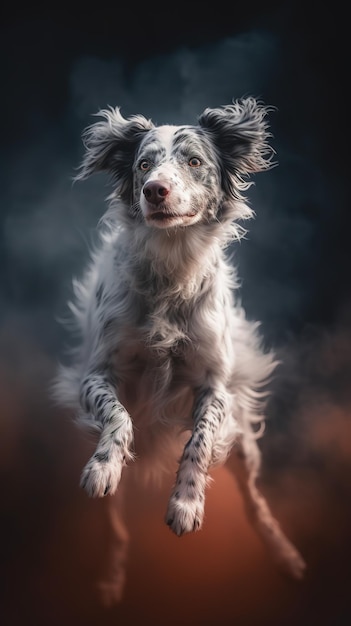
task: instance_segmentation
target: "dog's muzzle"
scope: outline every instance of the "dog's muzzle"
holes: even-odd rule
[[[169,182],[162,180],[151,180],[146,182],[142,190],[143,200],[141,203],[144,216],[147,222],[152,224],[160,228],[173,226],[186,225],[193,220],[197,212],[193,211],[183,213],[174,206],[174,198],[172,199],[171,186]]]
[[[163,181],[155,180],[146,182],[143,188],[143,193],[145,197],[148,202],[157,206],[162,202],[163,202],[170,192],[170,187],[169,183]]]

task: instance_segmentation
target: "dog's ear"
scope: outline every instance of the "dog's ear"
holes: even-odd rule
[[[273,166],[272,159],[274,155],[274,151],[268,143],[268,138],[272,136],[268,131],[267,114],[275,107],[267,107],[254,98],[250,97],[245,99],[233,101],[233,104],[212,109],[208,108],[202,113],[198,120],[200,126],[209,135],[217,150],[225,171],[229,174],[228,186],[231,193],[236,186],[242,189],[249,186],[242,180],[241,176],[269,169]],[[229,181],[232,176],[236,180]]]
[[[78,170],[75,180],[83,180],[95,172],[108,171],[116,181],[122,193],[130,181],[130,173],[136,149],[145,133],[154,128],[153,123],[141,115],[136,115],[126,119],[121,115],[119,107],[100,110],[98,114],[103,120],[95,123],[85,129],[82,136],[85,152],[82,162]]]

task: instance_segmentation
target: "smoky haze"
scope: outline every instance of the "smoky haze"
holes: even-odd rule
[[[112,27],[112,16],[66,20],[49,14],[10,16],[2,31],[4,105],[1,150],[0,221],[0,359],[2,400],[0,469],[3,479],[2,526],[5,584],[2,604],[6,626],[28,623],[84,626],[137,623],[209,625],[220,623],[295,625],[318,619],[319,624],[347,624],[350,617],[347,595],[350,513],[350,387],[351,366],[349,217],[346,190],[346,148],[335,140],[343,136],[342,91],[334,69],[342,66],[342,20],[320,12],[311,16],[303,3],[268,3],[265,8],[238,15],[236,28],[217,16],[186,29],[175,15],[172,37],[131,38]],[[107,503],[87,501],[77,486],[89,445],[73,427],[70,418],[51,406],[47,389],[59,358],[64,354],[67,336],[57,319],[65,316],[73,276],[81,275],[110,191],[107,178],[101,173],[82,183],[71,182],[83,153],[81,133],[101,107],[120,106],[123,116],[141,113],[156,123],[194,123],[205,108],[224,104],[249,94],[276,108],[269,117],[278,167],[257,176],[247,194],[257,216],[247,224],[249,235],[232,249],[242,283],[241,296],[249,317],[260,320],[266,344],[275,347],[282,363],[273,386],[266,437],[263,441],[263,487],[286,531],[299,546],[309,564],[307,580],[298,588],[279,578],[244,518],[239,493],[225,470],[218,470],[208,496],[208,511],[204,531],[180,541],[169,534],[162,521],[170,484],[146,494],[136,485],[127,499],[127,515],[131,540],[126,593],[122,603],[106,607],[93,592],[95,580],[113,548]]]

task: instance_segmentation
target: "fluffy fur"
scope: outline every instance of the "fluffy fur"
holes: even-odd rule
[[[176,458],[181,444],[179,465],[166,514],[166,523],[178,535],[200,529],[204,516],[205,492],[210,467],[226,463],[235,472],[251,521],[278,563],[294,577],[301,578],[305,565],[299,553],[285,536],[256,485],[261,461],[257,438],[262,431],[267,384],[275,366],[274,353],[262,350],[257,324],[248,321],[236,295],[237,284],[234,266],[224,254],[227,246],[246,232],[238,222],[254,216],[242,193],[249,188],[248,175],[271,168],[273,152],[268,143],[267,107],[252,97],[222,107],[204,110],[194,126],[157,126],[139,114],[125,119],[117,107],[100,111],[100,120],[84,132],[85,155],[77,177],[80,181],[100,170],[109,172],[114,188],[100,229],[101,240],[83,280],[75,282],[75,300],[70,304],[80,339],[69,366],[62,366],[54,385],[58,401],[75,409],[79,423],[98,433],[96,450],[82,471],[81,485],[91,497],[102,497],[117,491],[124,464],[135,460],[145,474],[153,470],[156,475]]]

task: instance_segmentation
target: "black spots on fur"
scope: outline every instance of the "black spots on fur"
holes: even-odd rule
[[[196,127],[179,127],[175,132],[173,137],[172,156],[177,157],[177,161],[183,161],[188,165],[190,159],[195,157],[199,159],[200,163],[199,167],[189,167],[193,174],[200,175],[204,169],[207,172],[212,169],[213,165],[217,160],[216,155],[211,142],[203,132]]]
[[[186,483],[187,485],[188,486],[194,488],[195,486],[195,481],[192,479],[188,479]]]
[[[80,392],[79,399],[80,403],[84,410],[88,411],[89,409],[89,408],[86,401],[86,394],[84,389],[81,389]]]
[[[93,389],[92,385],[89,384],[90,380],[91,379],[86,379],[83,383],[80,390],[80,402],[82,406],[85,410],[89,411],[90,407],[90,404],[89,399],[91,395]]]
[[[192,435],[185,445],[184,449],[187,449],[191,444],[193,440],[193,435]]]
[[[123,446],[122,445],[122,441],[119,439],[114,439],[114,444],[119,447]]]
[[[195,135],[192,131],[190,134],[189,130],[183,127],[181,127],[175,131],[173,138],[173,147],[175,148],[188,141]]]
[[[110,391],[111,389],[111,387],[113,387],[115,383],[112,373],[109,373],[109,375],[99,383],[99,388],[102,390],[106,391]]]
[[[223,400],[221,398],[217,397],[213,400],[212,405],[214,409],[222,410],[222,412],[225,408],[225,404]]]
[[[205,437],[203,432],[200,432],[196,434],[196,438],[194,441],[194,447],[200,452],[198,453],[202,453],[201,448],[204,441]]]
[[[217,182],[217,178],[214,174],[213,172],[203,171],[203,175],[201,176],[201,180],[205,188],[209,190],[210,191],[214,188]],[[215,200],[215,204],[217,207],[217,197]],[[202,173],[201,169],[199,173]]]
[[[206,411],[206,415],[208,426],[213,433],[217,427],[218,423],[221,423],[225,415],[226,406],[224,401],[221,397],[216,397],[210,402],[208,407]]]
[[[95,381],[89,377],[89,383],[86,387],[82,386],[80,396],[81,403],[85,410],[90,410],[94,415],[100,419],[104,418],[104,421],[109,421],[109,417],[113,417],[112,413],[116,400],[113,396],[113,392],[111,389],[111,385],[106,381]]]
[[[92,392],[93,388],[91,385],[88,385],[86,389],[85,390],[85,396],[86,398],[90,396]]]
[[[266,142],[267,136],[267,124],[265,119],[268,109],[252,98],[245,98],[227,106],[213,109],[206,109],[198,119],[200,127],[211,132],[211,136],[221,155],[224,167],[230,172],[245,174],[269,168],[270,156],[271,151]]]
[[[157,135],[157,130],[149,132],[142,142],[138,151],[135,155],[134,167],[133,186],[134,195],[138,197],[151,169],[147,169],[145,173],[140,167],[141,161],[148,161],[153,167],[157,166],[166,155],[166,149],[161,143]]]
[[[205,388],[200,391],[197,396],[197,402],[198,404],[203,403],[203,401],[212,395],[212,391],[209,389]]]
[[[88,376],[84,378],[81,384],[82,388],[83,388],[87,387],[90,383],[90,376]]]
[[[203,459],[206,455],[206,448],[205,444],[201,441],[199,441],[197,440],[194,444],[194,453],[196,453],[196,458],[197,462],[200,462],[200,459]]]
[[[208,406],[209,412],[209,416],[210,414],[212,418],[217,419],[221,419],[222,416],[225,412],[226,408],[225,401],[221,398],[219,396],[215,396],[215,397],[211,399],[211,401]]]
[[[105,400],[104,397],[105,396],[99,395],[95,397],[95,405],[97,409],[101,409],[102,405],[103,406]]]
[[[110,490],[111,486],[112,485],[107,485],[104,491],[104,496],[108,494]]]
[[[180,496],[180,494],[179,491],[175,492],[174,497],[174,498],[178,500]]]
[[[103,451],[105,452],[95,452],[94,457],[97,461],[101,463],[105,463],[109,461],[110,459],[110,455],[108,451]]]
[[[152,129],[144,138],[136,155],[137,165],[139,165],[142,160],[148,160],[155,164],[166,156],[166,150],[160,141],[157,129]]]

